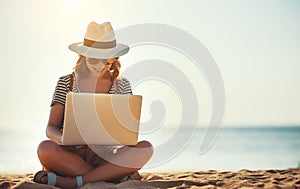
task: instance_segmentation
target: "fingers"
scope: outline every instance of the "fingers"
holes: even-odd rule
[[[111,65],[107,64],[109,65],[105,65],[101,71],[99,75],[99,78],[108,78],[106,77],[111,76],[110,71]]]
[[[102,75],[106,72],[109,71],[110,67],[111,69],[111,65],[107,64],[108,65],[105,65],[102,69],[100,73],[100,75]]]

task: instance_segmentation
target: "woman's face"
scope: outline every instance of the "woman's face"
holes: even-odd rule
[[[108,59],[98,59],[94,58],[86,57],[87,66],[88,68],[91,72],[100,73],[104,67],[107,63]]]

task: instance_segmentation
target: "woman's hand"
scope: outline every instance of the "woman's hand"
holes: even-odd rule
[[[107,79],[111,79],[112,73],[111,75],[110,69],[112,65],[113,64],[109,64],[109,63],[105,65],[101,71],[99,76],[98,79],[98,80],[101,79],[105,79],[103,80]]]
[[[99,75],[96,86],[95,92],[98,93],[107,93],[111,87],[112,83],[111,79],[112,77],[112,73],[110,72],[111,64],[108,64],[104,66]]]

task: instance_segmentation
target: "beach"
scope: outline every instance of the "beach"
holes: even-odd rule
[[[140,172],[141,178],[137,180],[130,180],[117,184],[106,182],[100,182],[91,184],[89,183],[82,186],[81,189],[95,189],[99,188],[103,189],[124,188],[198,188],[245,188],[276,188],[291,189],[300,188],[300,168],[294,168],[292,169],[286,169],[278,170],[274,169],[264,170],[248,170],[244,169],[237,171],[220,171],[210,170],[206,171],[184,172],[160,173]],[[57,187],[48,186],[35,183],[32,180],[34,174],[12,175],[4,175],[6,174],[0,176],[0,189],[44,189],[48,188],[57,189]]]
[[[198,130],[186,148],[179,154],[175,157],[164,162],[160,159],[162,153],[156,153],[152,161],[140,171],[142,178],[139,180],[131,180],[117,184],[102,182],[91,184],[86,184],[81,188],[92,188],[90,189],[102,188],[210,188],[300,188],[300,142],[299,137],[300,131],[300,127],[295,127],[291,128],[223,128],[223,129],[214,145],[204,154],[199,154],[199,147],[202,136],[205,130]],[[1,132],[0,143],[0,189],[32,189],[57,188],[33,183],[32,179],[35,172],[42,169],[36,154],[36,147],[42,139],[39,137],[38,132],[33,132],[38,136],[24,134],[24,132],[15,132],[5,130]],[[160,139],[165,137],[154,137],[149,139],[151,141],[164,143]],[[21,138],[23,142],[21,146],[19,142]],[[163,136],[168,136],[169,131]],[[189,128],[185,132],[190,132]]]

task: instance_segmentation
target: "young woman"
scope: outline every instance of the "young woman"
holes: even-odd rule
[[[119,76],[120,63],[118,57],[127,53],[129,49],[128,46],[116,43],[113,30],[111,25],[108,21],[100,25],[92,21],[88,26],[83,43],[74,43],[69,46],[69,49],[79,54],[79,58],[75,67],[75,71],[71,74],[60,77],[55,90],[52,101],[49,119],[47,126],[46,133],[49,139],[40,143],[37,150],[39,159],[45,170],[36,173],[34,177],[35,182],[57,186],[63,188],[74,188],[79,187],[86,183],[90,183],[102,181],[118,181],[127,176],[137,172],[151,157],[153,153],[153,146],[147,141],[141,141],[135,146],[124,146],[120,147],[108,146],[99,146],[96,151],[88,146],[59,146],[61,141],[65,102],[67,92],[103,93],[132,94],[130,84],[128,80]],[[111,162],[123,162],[123,164],[117,164]]]

